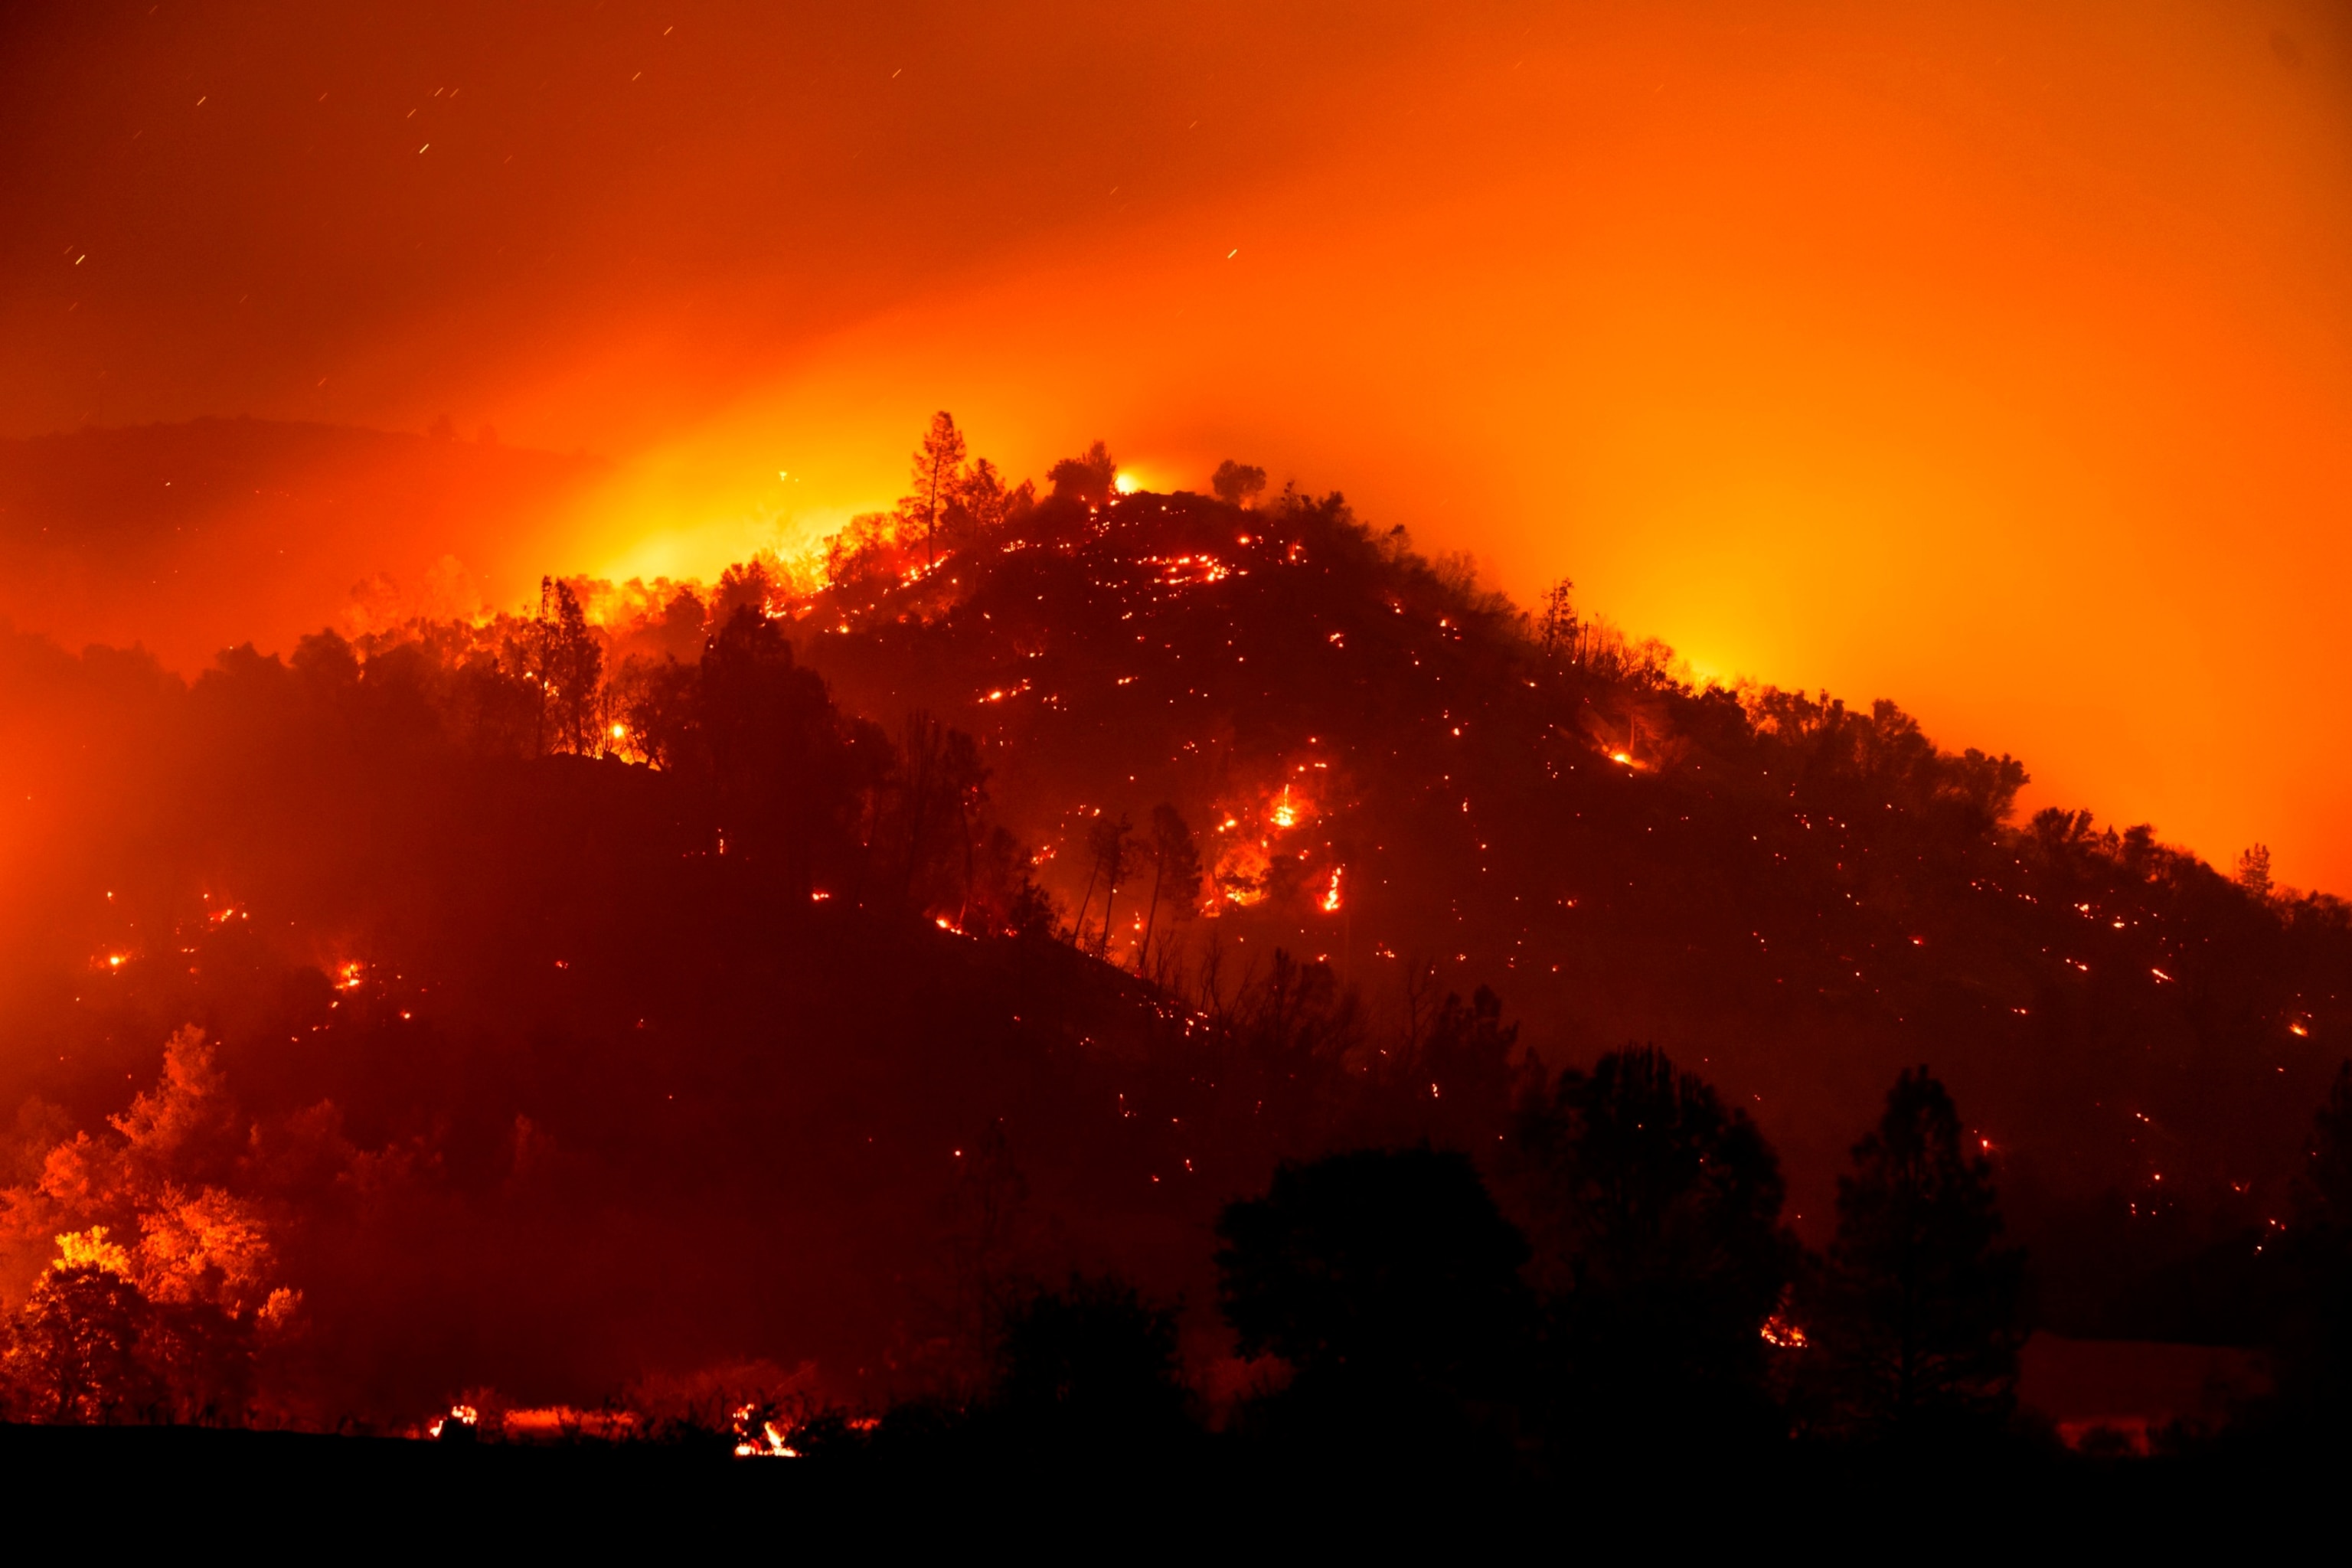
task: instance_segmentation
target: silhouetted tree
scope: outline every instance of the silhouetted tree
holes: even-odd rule
[[[960,914],[969,908],[975,878],[977,846],[972,838],[976,814],[985,799],[986,769],[980,761],[976,743],[969,734],[941,725],[927,712],[919,711],[908,715],[900,749],[895,793],[897,852],[904,857],[898,896],[901,907],[914,912],[952,900]]]
[[[889,749],[887,738],[866,727],[843,723],[816,672],[794,665],[790,645],[774,623],[747,608],[739,610],[712,640],[701,661],[695,688],[694,727],[710,762],[720,833],[755,856],[773,856],[791,890],[806,895],[822,845],[842,842],[859,799],[877,783]]]
[[[1038,1290],[1015,1302],[1006,1314],[998,1352],[993,1408],[1024,1436],[1049,1439],[1091,1438],[1129,1443],[1165,1439],[1182,1428],[1188,1394],[1182,1379],[1175,1313],[1146,1302],[1132,1286],[1116,1278],[1087,1279],[1074,1275],[1061,1290]]]
[[[1573,662],[1579,658],[1580,623],[1572,605],[1573,581],[1562,577],[1544,592],[1538,626],[1541,647],[1549,658]]]
[[[1909,1436],[2004,1417],[2011,1405],[2018,1345],[2022,1252],[2005,1247],[1990,1161],[1965,1147],[1957,1111],[1944,1086],[1923,1067],[1905,1072],[1890,1092],[1879,1126],[1853,1149],[1853,1173],[1839,1179],[1839,1224],[1808,1331],[1822,1359],[1834,1425],[1849,1431]]]
[[[1179,919],[1189,918],[1199,903],[1202,882],[1202,869],[1197,847],[1188,825],[1171,805],[1161,803],[1152,809],[1150,838],[1145,850],[1152,868],[1153,879],[1142,940],[1137,950],[1136,967],[1140,973],[1148,959],[1160,905],[1164,899],[1172,904]]]
[[[2339,1069],[2315,1115],[2294,1187],[2293,1224],[2285,1242],[2293,1288],[2280,1337],[2281,1394],[2295,1415],[2334,1426],[2352,1405],[2352,1061]]]
[[[961,469],[966,455],[966,442],[948,411],[936,412],[911,462],[915,491],[912,500],[919,505],[925,528],[926,564],[935,561],[938,526],[942,507],[955,499],[961,479]]]
[[[1265,470],[1261,467],[1240,464],[1231,458],[1221,463],[1212,478],[1213,491],[1220,500],[1237,507],[1248,505],[1264,491],[1266,482]]]
[[[1094,858],[1092,872],[1076,917],[1076,937],[1083,944],[1085,915],[1096,880],[1099,879],[1107,889],[1102,931],[1097,943],[1097,953],[1107,953],[1116,889],[1131,868],[1129,839],[1133,825],[1123,812],[1115,818],[1105,813],[1097,816],[1088,828],[1088,846]]]
[[[543,576],[539,616],[528,626],[525,647],[529,675],[539,685],[539,752],[562,751],[583,755],[600,748],[603,647],[587,626],[583,608],[570,584]]]
[[[1724,1106],[1711,1087],[1650,1047],[1605,1054],[1590,1073],[1564,1072],[1550,1100],[1521,1117],[1512,1148],[1513,1190],[1537,1247],[1536,1281],[1549,1298],[1571,1419],[1593,1421],[1600,1435],[1646,1427],[1656,1436],[1758,1415],[1762,1399],[1762,1328],[1784,1290],[1796,1246],[1779,1220],[1784,1190],[1775,1157],[1744,1111]]]
[[[2256,898],[2268,897],[2273,888],[2270,852],[2266,845],[2256,843],[2241,854],[2236,868],[2236,880]]]
[[[1090,505],[1100,505],[1110,496],[1117,476],[1117,465],[1103,441],[1097,439],[1080,458],[1062,459],[1048,470],[1047,478],[1055,496]]]
[[[1523,1341],[1527,1302],[1517,1271],[1528,1257],[1527,1240],[1499,1212],[1466,1157],[1426,1149],[1360,1151],[1278,1168],[1266,1195],[1228,1205],[1218,1220],[1221,1307],[1244,1356],[1273,1354],[1292,1364],[1302,1384],[1339,1381],[1363,1386],[1415,1385],[1474,1396],[1498,1391]]]

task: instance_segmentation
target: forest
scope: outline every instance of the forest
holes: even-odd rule
[[[2018,815],[2019,761],[1940,748],[1894,703],[1702,681],[1554,587],[1531,612],[1349,510],[1228,461],[1201,494],[1129,489],[1103,445],[1013,484],[940,415],[895,510],[856,520],[810,559],[752,558],[709,584],[546,578],[532,611],[448,617],[385,605],[274,656],[239,646],[184,682],[142,651],[0,634],[0,735],[13,762],[0,911],[0,1287],[9,1419],[709,1444],[855,1465],[963,1451],[1307,1457],[1549,1479],[1626,1453],[2068,1452],[2015,1396],[2029,1335],[2249,1348],[2271,1373],[2227,1423],[2127,1435],[2137,1452],[2324,1440],[2340,1414],[2352,1333],[2352,919],[2337,899],[2273,886],[2259,846],[2227,871],[2086,810]]]

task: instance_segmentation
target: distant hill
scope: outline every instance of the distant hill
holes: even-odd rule
[[[194,674],[220,648],[248,640],[282,650],[303,632],[335,620],[365,580],[386,575],[412,595],[437,586],[450,614],[462,610],[466,595],[520,599],[549,552],[551,526],[561,505],[601,471],[593,460],[470,441],[301,423],[208,418],[183,424],[99,428],[0,442],[0,616],[77,649],[85,643],[145,644],[172,667]]]

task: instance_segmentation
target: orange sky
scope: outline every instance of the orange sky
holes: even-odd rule
[[[910,435],[940,405],[1016,473],[1104,436],[1150,484],[1194,485],[1230,454],[1482,558],[1521,597],[1566,573],[1587,605],[1675,644],[1701,671],[1897,699],[1947,743],[2011,750],[2033,770],[2032,803],[2084,804],[2224,859],[2261,837],[2286,879],[2352,892],[2352,825],[2338,809],[2352,740],[2333,623],[2352,568],[2352,16],[2339,5],[1963,5],[869,6],[802,15],[772,7],[119,7],[0,23],[0,434],[237,412],[416,429],[436,416],[618,464],[557,568],[705,571],[757,542],[795,541],[895,496]]]

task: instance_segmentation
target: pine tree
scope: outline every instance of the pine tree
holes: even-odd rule
[[[966,442],[949,412],[937,411],[911,462],[916,499],[922,506],[926,531],[926,565],[935,562],[938,522],[941,507],[956,496],[961,479],[961,468],[967,453]]]
[[[2022,1253],[2005,1245],[1990,1161],[1965,1148],[1957,1110],[1944,1086],[1923,1067],[1903,1074],[1890,1093],[1880,1124],[1852,1152],[1855,1170],[1839,1183],[1839,1226],[1829,1258],[1812,1336],[1826,1361],[1834,1424],[1853,1431],[1910,1436],[1962,1423],[2000,1419],[2011,1406],[2017,1359]]]

